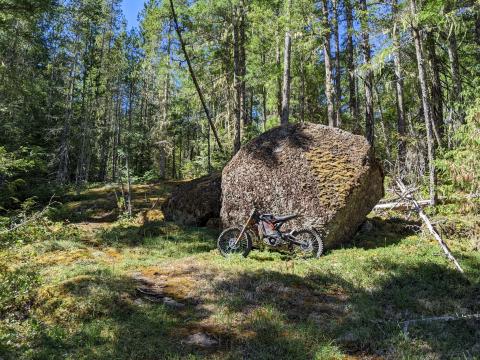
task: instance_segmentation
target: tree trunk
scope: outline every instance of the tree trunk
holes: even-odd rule
[[[239,43],[239,67],[240,85],[241,109],[242,125],[246,126],[250,123],[250,119],[248,115],[247,106],[246,83],[246,54],[245,47],[246,41],[245,30],[246,26],[245,22],[246,14],[245,16],[246,8],[244,2],[244,0],[240,0],[239,9],[238,19]]]
[[[176,138],[174,134],[173,138],[172,151],[172,178],[175,179],[176,179],[177,176],[176,171]]]
[[[77,65],[79,54],[76,50],[70,72],[68,89],[67,106],[64,123],[62,131],[61,142],[59,152],[59,163],[57,171],[57,183],[63,184],[67,182],[69,169],[69,148],[71,124],[73,113],[73,108],[75,84],[75,78],[77,70]],[[76,37],[75,43],[79,42],[78,36]]]
[[[177,33],[181,47],[183,53],[193,82],[200,100],[206,116],[213,133],[219,149],[223,152],[223,147],[218,136],[216,129],[211,116],[210,111],[207,105],[200,87],[193,69],[190,59],[186,50],[185,43],[183,39],[181,30],[178,23],[178,19],[174,7],[173,0],[170,0],[171,13],[174,21],[175,29]]]
[[[328,0],[322,0],[322,10],[323,16],[322,20],[323,28],[322,30],[324,35],[323,42],[324,42],[323,47],[325,67],[325,90],[327,101],[327,111],[328,125],[332,127],[336,127],[336,119],[334,103],[335,96],[333,86],[332,72],[331,49],[330,41],[331,31],[329,20]]]
[[[277,96],[277,114],[279,119],[281,119],[282,111],[282,89],[281,66],[281,62],[280,37],[278,28],[278,24],[277,27],[275,34],[276,43],[275,58],[276,67],[277,73],[276,77],[277,87],[276,92],[277,90],[276,98]]]
[[[442,146],[444,124],[443,119],[443,100],[442,87],[440,77],[440,71],[439,62],[436,53],[436,45],[434,35],[432,32],[428,32],[426,38],[426,46],[427,50],[429,67],[431,71],[431,89],[432,111],[432,126],[438,146]]]
[[[353,36],[354,32],[353,15],[353,11],[352,0],[345,0],[346,11],[347,29],[346,59],[348,75],[349,91],[349,107],[350,113],[354,121],[358,124],[359,118],[358,106],[356,88],[355,70],[354,57]]]
[[[370,67],[371,65],[371,52],[369,40],[369,30],[366,0],[360,0],[359,2],[361,14],[360,18],[362,42],[362,50],[364,59],[364,63],[366,67],[364,80],[365,94],[365,134],[367,139],[372,146],[374,145],[374,140],[375,136],[374,131],[373,85],[373,73]]]
[[[164,88],[163,105],[163,112],[161,128],[161,136],[164,137],[164,129],[167,125],[170,103],[170,75],[172,59],[171,50],[171,25],[168,30],[167,41],[167,53],[168,59],[167,72],[165,78]],[[165,179],[167,176],[167,153],[166,149],[167,145],[167,141],[165,140],[159,144],[159,175],[161,179]]]
[[[290,93],[291,79],[290,75],[291,57],[291,36],[289,26],[288,24],[285,33],[284,58],[282,97],[281,125],[288,124],[289,120]],[[286,0],[287,13],[288,21],[290,21],[290,12],[291,0]]]
[[[127,181],[127,212],[129,217],[133,216],[132,215],[132,205],[131,186],[130,168],[129,165],[129,153],[127,149],[127,153],[125,159],[126,163]]]
[[[235,120],[235,124],[234,147],[233,152],[234,154],[240,150],[241,143],[242,113],[242,94],[241,73],[240,68],[241,64],[240,53],[240,45],[239,22],[239,11],[238,7],[235,7],[233,17],[234,24],[233,25],[233,35],[234,57],[234,78],[235,100],[234,104]]]
[[[434,161],[435,159],[435,151],[432,127],[431,111],[429,105],[427,81],[422,45],[422,41],[420,31],[416,24],[412,24],[412,30],[415,46],[419,79],[421,91],[421,97],[425,121],[427,140],[429,174],[429,186],[430,200],[433,206],[435,205],[437,200],[436,187],[436,173]],[[410,10],[413,19],[417,19],[418,16],[416,6],[416,0],[410,0]]]
[[[335,41],[335,97],[336,121],[336,126],[339,127],[341,126],[341,76],[340,57],[341,53],[340,50],[339,27],[339,14],[338,10],[339,4],[339,0],[332,0],[334,15],[333,34]]]
[[[406,154],[406,128],[405,121],[404,98],[404,89],[403,74],[401,60],[400,43],[398,31],[399,26],[398,15],[398,0],[392,0],[392,8],[395,19],[393,34],[392,34],[394,49],[393,56],[394,54],[395,84],[397,119],[397,124],[398,138],[397,149],[398,153],[397,157],[398,161],[398,169],[400,174],[404,173]]]
[[[460,72],[460,65],[458,55],[458,48],[456,36],[454,29],[452,29],[447,42],[448,49],[448,53],[453,86],[453,92],[452,99],[453,103],[452,106],[455,110],[454,111],[454,119],[456,127],[457,127],[465,122],[465,115],[462,108],[463,104],[462,94],[463,88]]]
[[[478,4],[476,8],[475,23],[475,39],[477,46],[477,60],[480,64],[480,7]]]

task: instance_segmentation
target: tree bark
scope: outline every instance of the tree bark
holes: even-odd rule
[[[360,0],[359,2],[361,14],[360,18],[362,42],[362,50],[364,59],[364,63],[366,67],[364,80],[365,96],[365,134],[368,141],[374,147],[374,140],[375,136],[374,131],[373,85],[373,73],[370,67],[371,65],[371,52],[369,38],[369,31],[366,0]]]
[[[420,31],[417,24],[412,24],[412,30],[415,46],[419,79],[421,91],[421,97],[424,115],[427,139],[428,160],[429,174],[429,186],[430,200],[433,206],[435,205],[437,200],[436,185],[437,180],[436,175],[436,171],[434,162],[435,158],[435,150],[432,127],[431,110],[429,104],[427,81],[422,45],[422,41]],[[410,0],[410,9],[413,20],[418,17],[416,5],[416,0]]]
[[[327,111],[328,125],[332,127],[337,127],[336,121],[335,108],[334,104],[335,94],[333,86],[332,71],[331,48],[330,40],[331,34],[331,30],[329,21],[329,17],[328,0],[322,0],[322,10],[323,16],[322,20],[323,28],[323,46],[325,69],[325,90],[327,101]]]

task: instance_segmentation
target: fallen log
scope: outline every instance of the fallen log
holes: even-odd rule
[[[396,210],[410,210],[414,209],[414,206],[409,202],[391,202],[387,203],[380,203],[375,206],[373,210],[374,211]],[[418,200],[417,203],[422,207],[431,205],[431,201],[429,200]]]
[[[373,209],[373,211],[399,210],[414,210],[413,206],[410,202],[406,201],[401,201],[400,202],[398,198],[396,201],[383,202],[379,202]],[[446,197],[439,197],[438,200],[441,201],[449,200],[454,201],[458,201],[466,199],[473,199],[480,198],[480,194],[474,193],[476,194],[469,194],[464,196],[460,198],[450,199]],[[430,206],[432,201],[428,200],[417,200],[417,203],[422,207]]]

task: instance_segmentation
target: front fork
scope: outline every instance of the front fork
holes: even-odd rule
[[[238,243],[244,234],[252,219],[254,215],[255,211],[255,208],[250,214],[250,215],[247,221],[244,225],[239,235],[235,241],[235,242],[233,245],[234,247],[237,246]]]

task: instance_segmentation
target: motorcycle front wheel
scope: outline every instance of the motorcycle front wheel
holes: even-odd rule
[[[220,235],[217,241],[217,246],[222,256],[226,257],[233,254],[240,254],[245,257],[249,254],[252,248],[252,241],[251,237],[246,230],[239,240],[242,229],[238,227],[232,227],[224,230]]]

